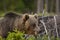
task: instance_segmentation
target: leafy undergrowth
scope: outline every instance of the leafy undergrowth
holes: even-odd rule
[[[8,34],[7,38],[2,38],[0,35],[0,40],[48,40],[48,36],[46,35],[42,36],[38,36],[36,39],[34,36],[30,36],[26,38],[24,35],[24,33],[16,30],[13,32],[9,32],[9,36]],[[59,40],[59,38],[55,38],[53,35],[50,39],[51,40]]]

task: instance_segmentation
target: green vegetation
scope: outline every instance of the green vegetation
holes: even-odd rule
[[[35,9],[34,0],[0,0],[0,13],[1,11],[6,12],[10,11],[21,12],[33,10]]]
[[[24,36],[23,38],[24,34],[24,33],[17,31],[13,32],[9,32],[9,34],[6,39],[7,40],[25,40]]]
[[[7,38],[2,38],[0,35],[0,40],[48,40],[48,36],[46,35],[42,36],[38,36],[36,39],[33,35],[31,36],[30,36],[27,38],[24,37],[24,33],[16,30],[13,31],[15,32],[9,32],[9,36],[8,34]],[[52,35],[51,40],[59,40],[60,38],[56,38],[53,36]]]
[[[26,12],[37,12],[37,0],[0,0],[0,12],[1,12],[1,11],[5,13],[5,12],[12,11],[23,13]],[[44,10],[45,9],[46,11],[47,7],[46,5],[47,5],[48,5],[48,11],[49,11],[54,12],[56,7],[55,8],[56,1],[55,3],[56,0],[51,1],[53,0],[48,0],[48,3],[47,4],[44,2],[47,0],[44,0],[43,3],[44,6],[42,6]],[[39,5],[41,5],[40,3]],[[42,2],[41,1],[41,3],[42,3]],[[49,13],[50,13],[51,12],[49,12]],[[1,13],[0,13],[0,14],[1,14]]]

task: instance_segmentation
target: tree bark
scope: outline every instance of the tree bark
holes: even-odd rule
[[[7,12],[6,6],[6,2],[7,1],[3,0],[3,4],[4,12]]]
[[[60,0],[56,0],[56,13],[59,14],[60,12],[60,3],[59,5]]]
[[[44,8],[44,0],[37,0],[37,13],[42,13]]]

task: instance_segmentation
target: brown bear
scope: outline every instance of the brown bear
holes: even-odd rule
[[[4,18],[0,20],[0,36],[4,37],[7,36],[8,32],[12,32],[15,28],[19,30],[20,31],[25,32],[25,34],[32,34],[36,35],[37,34],[39,30],[37,29],[39,29],[38,26],[37,16],[36,15],[32,15],[26,14],[19,15],[13,12],[8,12],[4,17]]]

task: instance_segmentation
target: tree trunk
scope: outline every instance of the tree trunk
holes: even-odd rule
[[[3,6],[4,12],[7,12],[6,6],[6,2],[7,1],[3,0]]]
[[[51,0],[46,0],[46,9],[48,13],[50,13],[51,5]]]
[[[56,0],[56,13],[59,14],[60,12],[60,7],[59,9],[60,5],[59,2],[60,0]]]
[[[34,6],[35,6],[34,10],[34,14],[37,13],[37,0],[34,0]]]
[[[44,5],[44,0],[37,0],[37,13],[42,13],[44,8],[42,7],[44,7],[43,3]]]

